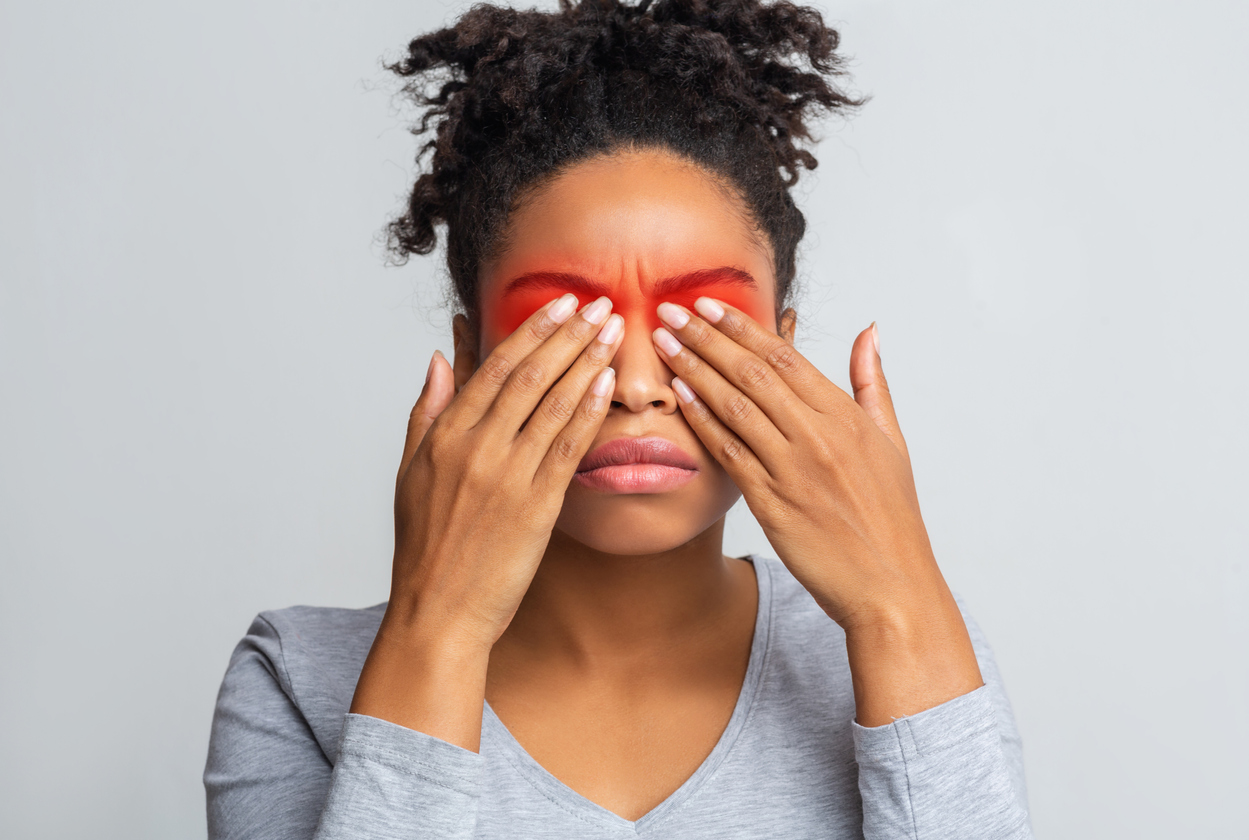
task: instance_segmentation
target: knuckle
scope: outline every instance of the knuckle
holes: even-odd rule
[[[725,419],[731,423],[739,422],[750,416],[752,412],[752,407],[750,402],[747,398],[740,394],[736,394],[726,399],[723,404],[723,408]]]
[[[422,440],[422,447],[426,449],[441,453],[446,447],[448,435],[444,424],[438,423],[434,423],[426,432]]]
[[[580,317],[574,317],[565,324],[565,334],[571,343],[581,344],[588,340],[593,335],[597,333],[601,326],[593,324]]]
[[[685,407],[685,409],[692,418],[700,423],[706,423],[710,422],[713,416],[711,412],[703,402],[700,400]]]
[[[566,422],[574,415],[576,408],[576,403],[563,394],[551,393],[544,402],[544,411],[548,418],[561,423]]]
[[[545,341],[555,330],[559,325],[554,322],[545,312],[541,317],[532,320],[527,323],[526,330],[526,335],[529,343],[540,343]]]
[[[683,352],[674,361],[682,367],[681,373],[694,379],[703,373],[706,363],[694,353]]]
[[[782,342],[774,346],[768,353],[766,359],[767,364],[775,370],[783,374],[797,371],[800,366],[800,357],[797,351],[788,343]]]
[[[463,480],[469,487],[480,488],[494,486],[494,471],[484,458],[473,457],[464,465],[463,474]]]
[[[703,322],[696,319],[691,319],[684,329],[683,336],[683,342],[691,345],[698,346],[706,344],[710,337],[711,328]]]
[[[612,346],[599,341],[592,341],[583,352],[583,357],[585,361],[594,366],[601,366],[611,357],[612,351]]]
[[[528,394],[545,390],[546,382],[546,371],[540,363],[531,360],[522,363],[515,368],[511,376],[511,382],[516,389],[524,393]]]
[[[749,329],[749,322],[745,319],[738,317],[731,313],[726,313],[725,317],[718,323],[719,331],[735,341],[739,340],[745,336]]]
[[[725,439],[720,448],[724,460],[731,462],[739,462],[744,460],[746,452],[744,445],[735,437],[730,437]]]
[[[512,365],[505,357],[498,355],[491,355],[480,365],[476,373],[487,384],[498,388],[506,381],[512,370]]]
[[[836,452],[830,441],[822,435],[812,435],[806,442],[807,448],[811,455],[811,462],[818,466],[819,470],[825,470],[836,464]]]
[[[756,357],[751,356],[738,365],[737,374],[739,382],[749,390],[766,390],[771,386],[774,375],[771,368],[764,362]]]
[[[579,459],[579,447],[577,441],[572,437],[568,435],[561,435],[553,443],[551,450],[555,457],[561,461],[570,461]]]

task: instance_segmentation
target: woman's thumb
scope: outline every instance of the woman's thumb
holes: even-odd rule
[[[427,371],[425,382],[420,395],[411,412],[408,424],[406,438],[399,473],[401,477],[429,428],[450,403],[454,395],[454,377],[451,367],[440,351],[435,350]]]
[[[855,400],[871,419],[905,456],[909,458],[906,445],[899,429],[891,394],[883,371],[879,350],[878,326],[874,323],[861,333],[854,343],[851,354],[850,377]]]

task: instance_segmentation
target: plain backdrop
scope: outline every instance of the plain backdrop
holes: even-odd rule
[[[406,419],[434,347],[451,350],[437,258],[387,269],[376,236],[408,188],[415,145],[380,61],[466,6],[440,2],[4,2],[0,12],[0,836],[7,838],[192,838],[204,836],[202,772],[215,693],[232,649],[257,611],[300,603],[364,607],[387,597],[393,482]],[[822,6],[842,30],[857,89],[875,97],[854,121],[825,123],[818,171],[797,190],[811,227],[802,252],[800,349],[844,387],[851,339],[876,319],[884,356],[940,564],[992,640],[1022,730],[1035,831],[1046,838],[1244,837],[1243,796],[1249,788],[1249,573],[1246,568],[1246,319],[1249,6],[1239,2],[850,0]],[[741,505],[730,515],[729,553],[771,550]]]

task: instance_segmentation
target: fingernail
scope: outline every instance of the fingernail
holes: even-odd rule
[[[577,306],[577,299],[575,295],[567,294],[560,298],[552,305],[548,311],[548,317],[557,324],[561,324],[567,320],[574,312]]]
[[[689,404],[695,400],[696,396],[692,389],[688,385],[678,378],[674,378],[671,384],[678,396],[684,403]]]
[[[588,322],[595,325],[602,324],[607,317],[612,307],[611,301],[605,297],[600,297],[588,306],[583,314],[583,318]]]
[[[606,397],[612,390],[614,382],[614,370],[609,367],[601,371],[596,377],[592,384],[591,389],[594,394],[600,397]]]
[[[669,302],[664,302],[659,304],[658,309],[658,315],[662,321],[675,329],[683,328],[690,321],[690,315],[682,308]]]
[[[655,342],[665,354],[671,357],[677,355],[681,349],[681,344],[672,334],[662,327],[656,329],[653,334],[653,338]]]
[[[600,330],[597,339],[600,342],[609,345],[614,343],[619,337],[623,330],[623,318],[617,314],[610,317]]]
[[[871,325],[873,346],[879,359],[880,356],[880,344],[878,328],[876,323],[874,320]]]
[[[437,358],[441,355],[439,351],[435,350],[427,369],[427,372],[425,378],[424,387],[427,387],[432,377],[432,374]]]
[[[706,297],[700,297],[695,302],[694,306],[696,310],[704,319],[713,324],[717,323],[723,318],[725,311],[723,307],[714,300]]]

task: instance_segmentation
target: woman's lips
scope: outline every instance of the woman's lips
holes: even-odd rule
[[[673,443],[657,436],[656,437],[620,438],[606,443],[593,450],[582,460],[574,477],[575,481],[588,488],[604,492],[628,494],[661,493],[676,489],[694,478],[698,471],[697,462]]]

